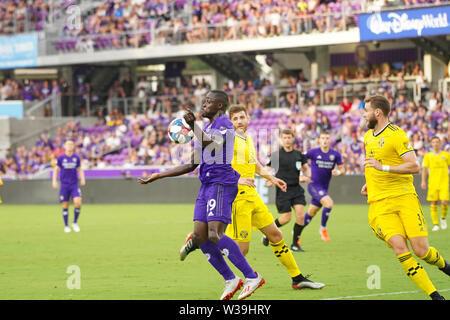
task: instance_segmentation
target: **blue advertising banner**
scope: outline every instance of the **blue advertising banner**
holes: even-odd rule
[[[389,39],[405,38],[420,37],[450,34],[450,6],[433,7],[407,10],[377,12],[369,14],[362,14],[358,16],[358,25],[360,32],[360,41],[384,40]]]
[[[38,48],[38,38],[37,34],[25,34],[21,35],[11,36],[6,36],[0,37],[0,69],[6,69],[24,67],[32,67],[37,66]]]
[[[13,100],[11,101],[1,101],[0,104],[0,117],[4,116],[9,117],[11,117],[21,119],[23,118],[23,102],[19,100]]]

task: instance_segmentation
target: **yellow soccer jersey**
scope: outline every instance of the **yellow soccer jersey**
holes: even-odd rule
[[[254,145],[251,137],[247,135],[246,139],[236,134],[235,138],[234,153],[232,164],[233,169],[239,173],[242,178],[250,178],[254,179],[255,175],[256,161],[256,153]],[[244,200],[252,201],[256,200],[258,195],[256,189],[254,188],[243,185],[239,185],[238,195],[237,195],[235,200],[246,199]]]
[[[434,189],[444,189],[449,187],[449,177],[448,168],[450,165],[450,154],[442,150],[438,155],[433,152],[429,152],[425,154],[423,161],[423,167],[429,168],[428,187]]]
[[[1,177],[0,180],[0,186],[4,185],[3,184]],[[2,203],[2,200],[0,195],[0,203]]]
[[[377,135],[374,135],[373,128],[366,132],[364,139],[366,156],[377,160],[383,165],[398,165],[404,162],[401,156],[409,152],[415,152],[406,134],[402,129],[395,125],[388,123],[385,128],[380,131]],[[365,175],[367,187],[368,199],[368,203],[387,198],[395,197],[411,193],[416,193],[413,183],[413,178],[412,174],[402,174],[380,171],[371,167],[365,169]]]

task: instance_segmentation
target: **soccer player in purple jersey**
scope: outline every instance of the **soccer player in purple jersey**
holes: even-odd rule
[[[73,140],[67,140],[64,145],[65,153],[59,156],[52,176],[52,185],[54,189],[58,189],[58,175],[61,182],[61,187],[59,193],[59,200],[62,205],[62,211],[64,223],[64,231],[67,233],[72,231],[68,224],[68,217],[69,201],[72,197],[74,205],[74,219],[72,225],[72,227],[75,232],[79,232],[78,220],[80,213],[82,201],[82,197],[80,187],[86,185],[84,173],[80,165],[80,159],[78,155],[74,154],[74,150],[75,146]],[[78,184],[78,178],[80,183]]]
[[[323,241],[330,241],[327,230],[327,222],[334,203],[332,198],[328,194],[329,184],[332,176],[338,176],[344,174],[344,167],[341,155],[338,151],[330,148],[331,141],[329,132],[323,130],[319,137],[320,148],[311,149],[305,154],[310,164],[311,172],[311,178],[307,188],[312,198],[310,204],[308,211],[304,217],[304,225],[301,231],[310,223],[312,219],[323,206],[320,233],[321,237]],[[335,169],[336,164],[338,168]]]
[[[162,178],[178,176],[194,171],[200,163],[199,178],[202,184],[196,202],[194,212],[194,231],[193,236],[194,244],[199,247],[206,257],[208,261],[225,279],[225,285],[221,300],[229,300],[243,286],[243,281],[235,275],[224,259],[222,253],[243,273],[246,279],[243,290],[237,299],[244,299],[251,295],[254,291],[265,283],[264,279],[251,268],[236,242],[225,235],[225,229],[231,222],[232,204],[238,192],[238,181],[240,176],[231,166],[234,153],[234,143],[235,139],[233,125],[226,113],[229,102],[227,93],[213,89],[206,96],[201,109],[201,116],[210,120],[209,124],[202,130],[195,121],[195,116],[188,108],[184,118],[193,130],[199,146],[191,153],[191,163],[179,166],[170,170],[158,173],[154,173],[146,179],[138,179],[139,183],[146,184]]]

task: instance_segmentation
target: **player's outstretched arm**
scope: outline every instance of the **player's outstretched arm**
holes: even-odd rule
[[[197,168],[198,164],[196,163],[195,162],[195,150],[191,155],[191,163],[189,164],[181,165],[169,170],[163,172],[157,173],[153,173],[147,178],[138,178],[138,182],[141,184],[147,184],[162,178],[173,177],[182,175],[193,171]]]
[[[364,163],[365,167],[372,167],[377,170],[382,171],[401,174],[416,174],[420,171],[415,152],[411,151],[412,152],[408,152],[401,156],[404,162],[404,163],[395,166],[383,165],[377,160],[373,158],[366,158]]]
[[[270,183],[270,186],[274,185],[281,189],[285,193],[287,189],[287,185],[286,182],[280,179],[275,177],[270,171],[270,170],[262,166],[259,162],[260,161],[256,161],[255,173],[259,175],[265,179]]]

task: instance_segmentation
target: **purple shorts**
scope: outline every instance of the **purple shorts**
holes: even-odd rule
[[[314,185],[313,183],[309,183],[307,189],[308,187],[308,192],[309,192],[312,198],[310,203],[320,208],[322,207],[322,205],[320,201],[322,198],[328,195],[328,191],[327,189],[323,187],[318,185]]]
[[[232,204],[238,192],[238,188],[237,184],[229,184],[211,183],[209,184],[202,184],[195,205],[193,220],[203,222],[207,224],[210,221],[221,221],[227,224],[231,223]]]
[[[59,202],[67,202],[72,198],[81,197],[81,191],[78,185],[70,185],[62,184],[60,189],[59,196]]]

